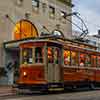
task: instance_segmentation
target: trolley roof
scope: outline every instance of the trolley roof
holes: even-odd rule
[[[19,40],[15,40],[9,41],[3,43],[4,47],[4,48],[8,49],[7,48],[9,49],[14,48],[19,48],[19,45],[24,43],[33,42],[49,42],[56,43],[62,45],[66,47],[69,46],[70,47],[74,47],[82,49],[86,49],[86,50],[98,52],[96,51],[97,47],[96,46],[81,42],[75,41],[75,40],[60,38],[61,37],[47,36],[43,37],[42,35],[42,37],[32,38],[28,38]]]

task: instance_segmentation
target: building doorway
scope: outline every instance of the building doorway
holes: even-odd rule
[[[7,75],[6,75],[8,79],[8,85],[11,85],[16,84],[17,79],[19,74],[18,75],[19,71],[19,61],[20,63],[19,54],[20,56],[19,52],[19,48],[12,48],[10,49],[6,49],[6,64],[5,68],[6,72]]]

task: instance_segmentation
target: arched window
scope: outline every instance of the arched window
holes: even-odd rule
[[[38,37],[38,33],[36,28],[30,21],[26,20],[22,20],[18,22],[17,22],[14,28],[13,34],[14,38],[14,40],[18,40],[26,38],[34,37]]]
[[[59,30],[55,30],[51,33],[55,36],[60,37],[64,38],[64,37],[63,33]]]

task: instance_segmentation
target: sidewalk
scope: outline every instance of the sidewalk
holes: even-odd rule
[[[0,96],[5,96],[16,95],[16,92],[12,86],[4,86],[0,85]]]

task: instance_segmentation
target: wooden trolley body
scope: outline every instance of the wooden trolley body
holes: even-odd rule
[[[61,43],[49,40],[36,40],[38,41],[24,43],[20,44],[20,67],[19,78],[17,83],[19,88],[29,88],[34,90],[37,89],[42,90],[53,90],[54,88],[58,89],[63,89],[63,81],[62,72],[63,74],[62,65],[62,45]]]
[[[52,39],[37,39],[30,42],[21,43],[19,46],[20,48],[20,60],[19,77],[17,83],[19,89],[29,89],[34,91],[35,89],[38,90],[42,91],[47,90],[63,90],[69,87],[73,88],[74,87],[78,87],[83,86],[81,87],[87,86],[91,87],[95,85],[97,86],[98,85],[99,87],[100,81],[100,53],[96,51],[96,47],[94,46],[89,45],[81,43],[69,41],[66,41],[58,39]]]
[[[65,52],[69,53],[70,58],[69,62],[65,63],[67,62],[64,62],[64,73],[63,71],[64,75],[64,86],[65,88],[68,87],[68,86],[73,88],[74,87],[83,87],[87,86],[91,88],[95,87],[96,86],[100,86],[100,52],[97,52],[95,47],[91,47],[90,45],[84,44],[79,44],[73,43],[77,45],[69,44],[64,44],[67,45],[64,49]],[[68,58],[68,54],[66,57]]]

